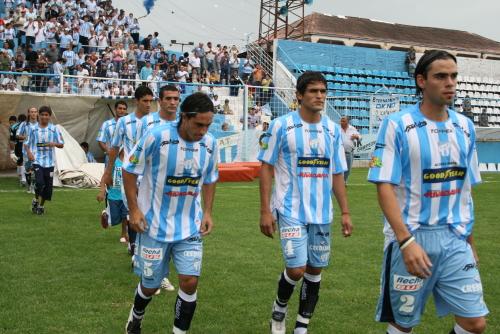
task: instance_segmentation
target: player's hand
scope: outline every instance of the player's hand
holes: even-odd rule
[[[204,213],[203,216],[200,228],[200,233],[201,231],[202,236],[206,236],[206,235],[210,234],[213,228],[213,221],[211,216],[212,215]]]
[[[273,238],[273,233],[277,231],[276,221],[274,217],[271,212],[266,212],[268,213],[261,213],[260,220],[260,229],[263,234],[268,237]]]
[[[429,277],[432,273],[431,272],[432,263],[426,253],[416,241],[412,241],[406,248],[401,251],[402,253],[406,268],[409,273],[422,279]]]
[[[139,233],[141,233],[145,231],[147,226],[147,223],[143,214],[139,209],[134,209],[136,210],[130,210],[129,217],[129,226],[135,231]]]
[[[31,152],[29,153],[28,154],[28,158],[30,161],[34,161],[35,160],[34,156]]]
[[[105,192],[103,191],[99,191],[98,195],[96,197],[97,201],[100,202],[104,201],[105,197]]]
[[[342,233],[344,237],[350,237],[352,233],[353,229],[353,225],[352,224],[350,215],[347,213],[344,214],[343,213],[341,217]]]
[[[102,177],[101,182],[110,187],[112,186],[112,177],[110,172],[106,168]]]

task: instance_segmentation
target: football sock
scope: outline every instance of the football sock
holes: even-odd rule
[[[411,334],[412,332],[413,331],[407,332],[405,332],[401,331],[392,325],[390,324],[389,323],[386,334]]]
[[[279,280],[278,285],[277,297],[275,303],[274,310],[285,313],[286,311],[287,304],[292,294],[297,283],[298,282],[293,280],[287,275],[286,271],[282,272]]]
[[[308,323],[312,316],[318,300],[319,298],[319,294],[321,275],[314,275],[306,273],[305,272],[301,288],[299,300],[299,310],[296,323],[295,328],[303,328],[307,329]],[[300,329],[297,333],[300,333]]]
[[[176,299],[174,310],[175,314],[173,333],[185,333],[189,329],[196,307],[197,292],[191,295],[186,293],[179,289],[178,291],[178,295]]]
[[[473,333],[468,331],[462,328],[460,325],[456,324],[455,324],[454,328],[451,330],[450,334],[475,334]]]
[[[31,185],[31,173],[25,173],[26,183],[26,184],[28,188],[29,189]]]
[[[128,236],[130,244],[135,244],[137,233],[137,232],[133,230],[130,226],[127,226]]]
[[[149,297],[145,296],[141,289],[141,284],[139,283],[137,288],[136,291],[134,302],[133,311],[133,316],[135,319],[142,320],[143,317],[147,306],[152,299],[152,297]]]

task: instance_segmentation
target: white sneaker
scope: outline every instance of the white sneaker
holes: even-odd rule
[[[273,306],[273,310],[271,319],[270,324],[271,334],[285,334],[286,332],[286,308],[284,313],[275,309],[274,304]]]
[[[175,288],[168,279],[168,278],[165,277],[162,281],[160,287],[161,285],[161,288],[166,290],[169,291],[174,291],[175,289]]]

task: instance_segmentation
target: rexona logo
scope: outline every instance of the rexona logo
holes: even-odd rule
[[[447,182],[457,180],[464,180],[466,173],[466,168],[460,167],[453,167],[449,168],[427,169],[423,169],[423,183],[436,183]]]
[[[167,185],[174,186],[198,186],[198,185],[200,181],[200,177],[182,176],[167,176],[166,183]]]
[[[162,258],[162,248],[155,248],[141,247],[141,258],[147,260],[161,260]]]
[[[394,290],[399,291],[418,291],[423,285],[423,279],[421,279],[415,276],[406,276],[394,275],[393,286],[394,284]]]
[[[300,238],[301,236],[301,228],[299,227],[285,227],[280,229],[281,239]]]
[[[317,167],[328,168],[330,164],[330,160],[327,158],[323,158],[303,157],[299,157],[298,160],[298,167]]]

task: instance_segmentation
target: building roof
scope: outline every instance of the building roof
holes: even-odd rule
[[[416,26],[384,22],[363,18],[344,16],[338,16],[322,14],[314,12],[304,18],[305,24],[305,36],[315,35],[341,38],[354,39],[384,43],[392,43],[413,46],[419,46],[423,47],[493,54],[500,54],[500,43],[476,34],[464,31],[448,29]],[[278,32],[278,38],[284,35],[283,29]],[[298,26],[301,22],[295,21],[291,26]],[[298,33],[297,29],[294,33]]]

